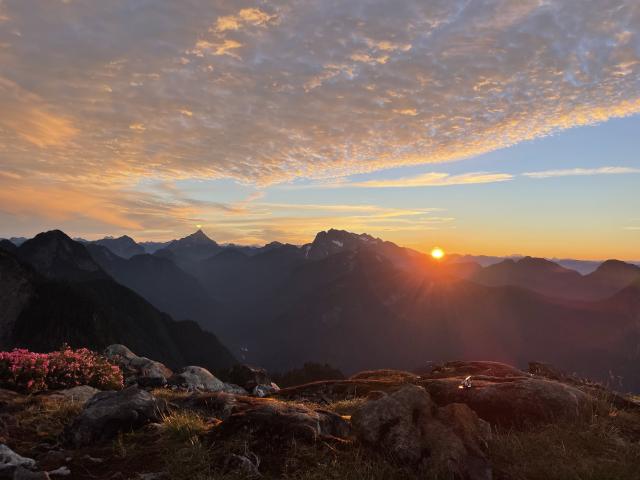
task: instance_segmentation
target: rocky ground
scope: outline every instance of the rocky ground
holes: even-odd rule
[[[532,364],[529,373],[495,362],[451,362],[418,374],[388,370],[363,372],[345,380],[320,381],[279,390],[264,371],[240,365],[223,382],[204,369],[189,367],[176,374],[157,362],[137,356],[122,346],[111,346],[105,354],[123,368],[128,386],[124,390],[99,392],[89,386],[28,396],[0,389],[0,478],[21,479],[233,479],[256,478],[279,479],[520,479],[640,479],[640,406],[634,399],[614,393],[598,385],[562,374],[543,364]]]

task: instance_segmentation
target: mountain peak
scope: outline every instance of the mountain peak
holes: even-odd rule
[[[366,233],[358,234],[344,230],[334,229],[333,228],[326,231],[321,231],[317,233],[313,243],[324,241],[343,241],[372,242],[380,242],[382,241]]]
[[[635,265],[620,260],[614,259],[608,259],[599,266],[597,270],[616,270],[620,269],[631,270],[637,270],[640,268]]]
[[[589,275],[590,278],[615,278],[619,280],[619,282],[631,283],[635,279],[640,277],[640,267],[635,265],[618,260],[610,259],[602,263],[594,272]]]
[[[164,250],[172,252],[176,257],[177,264],[184,264],[192,262],[199,261],[217,254],[222,249],[215,241],[210,238],[200,229],[195,232],[185,237],[171,242],[163,249],[157,251],[156,254],[167,256]]]
[[[82,280],[98,278],[104,278],[106,275],[90,255],[84,245],[73,240],[63,232],[58,229],[38,234],[34,238],[23,243],[17,250],[18,256],[29,263],[37,270],[44,275],[50,277],[62,278],[70,280]]]
[[[217,245],[217,243],[205,234],[202,229],[198,229],[197,231],[177,241],[180,242],[187,241],[191,243],[209,244],[213,244]]]
[[[526,256],[514,262],[520,267],[531,268],[551,271],[558,272],[574,272],[571,270],[567,269],[556,263],[547,259],[536,257]]]
[[[344,230],[332,229],[318,232],[314,240],[306,249],[306,257],[312,259],[317,259],[324,258],[330,255],[344,251],[351,251],[356,250],[363,246],[383,243],[380,239],[375,238],[365,233],[361,234],[354,233]]]
[[[113,253],[123,258],[130,258],[136,255],[144,254],[145,252],[144,248],[138,244],[130,237],[126,235],[118,237],[108,237],[92,242],[92,243],[103,246],[110,250]]]

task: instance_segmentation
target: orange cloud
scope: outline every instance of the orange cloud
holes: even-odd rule
[[[41,148],[64,145],[70,141],[78,132],[69,119],[63,116],[51,112],[51,107],[40,97],[29,92],[10,80],[0,77],[0,106],[2,113],[0,117],[0,127],[12,131],[24,140]]]
[[[276,16],[274,15],[270,15],[257,8],[243,8],[235,15],[229,15],[218,18],[214,31],[219,32],[224,32],[230,30],[238,30],[244,25],[250,25],[257,26],[266,24]]]
[[[109,200],[110,195],[78,190],[63,186],[48,186],[44,184],[32,185],[22,183],[18,184],[4,184],[0,190],[0,210],[11,215],[44,218],[60,222],[80,217],[96,220],[110,226],[125,229],[135,229],[142,228],[140,224],[131,220],[127,212],[123,212]]]

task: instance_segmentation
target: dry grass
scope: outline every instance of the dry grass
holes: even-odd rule
[[[126,470],[130,473],[142,471],[153,472],[165,471],[172,480],[205,480],[212,477],[212,463],[210,451],[203,438],[211,426],[206,420],[196,413],[184,410],[174,412],[164,417],[161,425],[156,427],[144,428],[138,431],[119,435],[113,442],[113,456],[126,465],[131,466]]]
[[[323,408],[327,409],[344,416],[349,416],[353,414],[357,409],[367,401],[366,398],[359,397],[357,398],[338,400],[333,402],[323,407]]]
[[[162,399],[168,402],[172,402],[181,401],[186,399],[194,393],[191,392],[176,390],[175,391],[167,388],[158,388],[151,391],[151,393],[156,397]]]
[[[193,443],[208,430],[209,426],[205,419],[195,412],[184,410],[173,412],[163,418],[163,431],[168,440],[179,443]]]
[[[260,459],[260,471],[264,480],[362,480],[416,480],[423,477],[413,470],[390,461],[378,452],[374,452],[356,443],[329,444],[320,440],[312,444],[291,442],[286,448],[271,451],[263,446],[257,449],[255,439],[238,436],[225,442],[219,442],[213,445],[214,478],[218,480],[244,480],[248,478],[246,474],[236,471],[229,471],[224,468],[225,460],[230,454],[243,455],[253,451]]]
[[[618,411],[600,403],[589,418],[572,422],[562,422],[520,430],[496,430],[489,444],[488,455],[494,468],[494,479],[502,480],[640,480],[640,413],[627,411]],[[397,464],[380,451],[373,451],[355,442],[329,444],[319,441],[312,445],[292,443],[287,449],[265,446],[267,440],[238,435],[221,443],[214,444],[212,448],[215,478],[223,480],[239,480],[247,477],[239,472],[225,472],[220,466],[224,458],[230,454],[256,453],[261,459],[260,471],[265,479],[312,480],[417,479],[448,480],[449,476],[425,476],[424,472],[413,470]],[[352,399],[334,402],[323,407],[344,415],[350,415],[365,399]]]
[[[489,455],[492,461],[496,480],[564,480],[568,479],[591,480],[640,480],[640,446],[637,436],[631,438],[624,429],[630,426],[623,423],[632,422],[637,425],[640,420],[637,415],[626,412],[620,412],[613,417],[593,417],[589,422],[560,423],[552,424],[523,431],[497,431],[490,443]]]
[[[168,476],[173,480],[202,480],[213,478],[213,472],[211,452],[207,446],[203,444],[200,438],[193,438],[192,441],[181,444],[173,444],[165,445],[164,464],[163,471],[167,472]]]
[[[230,454],[241,455],[255,454],[259,457],[261,477],[267,480],[401,480],[430,479],[425,474],[394,462],[381,451],[375,451],[353,441],[340,442],[320,439],[312,444],[254,435],[244,431],[233,432],[230,436],[217,428],[217,422],[200,413],[182,409],[177,410],[163,418],[162,425],[153,425],[134,432],[120,435],[111,446],[97,446],[89,454],[110,459],[109,463],[91,467],[91,474],[81,478],[108,478],[116,471],[132,473],[165,471],[173,480],[238,480],[248,478],[246,474],[228,467]],[[490,442],[488,454],[493,465],[495,480],[640,480],[640,412],[620,411],[601,404],[587,420],[558,423],[521,430],[496,430]],[[5,410],[7,418],[0,435],[10,440],[10,446],[27,453],[35,445],[45,442],[54,444],[65,427],[82,409],[78,402],[41,396],[21,396],[12,400]],[[308,408],[321,407],[345,416],[351,415],[366,399],[354,398],[323,405],[304,403]],[[163,389],[153,393],[178,404],[185,394]]]
[[[196,413],[188,410],[174,411],[163,419],[163,428],[159,448],[163,450],[164,468],[170,479],[181,480],[204,480],[211,477],[212,470],[212,460],[209,448],[203,441],[203,437],[211,427],[211,423]]]
[[[82,403],[70,399],[52,398],[41,396],[26,396],[16,400],[16,402],[12,407],[15,411],[12,416],[10,437],[14,439],[16,445],[23,444],[27,445],[40,442],[56,443],[64,429],[80,412],[82,408]]]

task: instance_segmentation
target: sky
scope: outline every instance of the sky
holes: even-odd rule
[[[364,232],[427,252],[436,244],[450,252],[496,255],[523,254],[551,257],[640,260],[640,3],[636,0],[279,0],[0,0],[0,237],[29,236],[54,227],[88,239],[127,234],[138,240],[166,240],[186,235],[200,226],[216,241],[255,244],[277,240],[300,244],[310,241],[317,231],[335,228]]]

